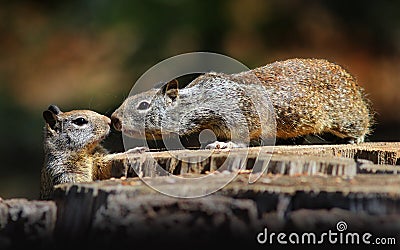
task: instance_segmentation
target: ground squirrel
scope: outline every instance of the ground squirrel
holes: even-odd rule
[[[182,136],[197,133],[202,129],[210,129],[215,131],[218,141],[230,141],[229,133],[224,133],[225,127],[217,113],[223,112],[227,102],[226,96],[240,100],[245,104],[251,102],[245,95],[249,93],[262,99],[268,98],[260,95],[260,83],[268,93],[268,97],[274,108],[276,123],[276,139],[283,139],[297,138],[312,135],[331,134],[347,143],[359,143],[364,141],[365,136],[369,134],[373,115],[369,102],[366,98],[363,90],[357,83],[356,79],[341,66],[323,59],[299,59],[295,58],[276,62],[252,70],[230,75],[211,72],[199,76],[185,87],[178,90],[177,82],[173,80],[159,89],[153,89],[127,98],[119,108],[112,114],[111,118],[115,128],[132,137],[137,137],[141,128],[145,128],[147,138],[160,138],[161,134],[170,133],[176,133]],[[253,119],[251,111],[243,111],[246,116],[251,118],[247,119],[251,140],[257,140],[260,133],[257,121]],[[204,112],[190,112],[197,107],[207,103],[214,109]],[[254,81],[254,75],[259,81]],[[224,97],[219,94],[224,91]]]
[[[108,154],[108,151],[100,145],[101,141],[106,138],[110,131],[111,120],[107,117],[90,110],[75,110],[68,112],[62,112],[56,105],[52,105],[42,113],[46,123],[44,129],[44,150],[45,156],[44,165],[41,171],[41,182],[40,199],[47,199],[51,197],[54,185],[71,182],[85,182],[105,179],[113,177],[119,177],[124,174],[122,169],[120,174],[113,172],[111,161],[114,157],[120,156],[122,153]],[[142,148],[136,148],[130,151],[138,152],[146,149]]]

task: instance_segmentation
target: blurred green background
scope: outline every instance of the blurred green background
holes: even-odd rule
[[[121,103],[128,94],[135,81],[150,67],[167,58],[183,53],[201,51],[221,53],[236,59],[251,68],[275,61],[296,57],[313,57],[324,58],[344,66],[356,77],[369,95],[377,114],[373,134],[369,137],[369,141],[400,141],[400,1],[279,1],[247,0],[219,1],[165,0],[139,1],[73,0],[69,1],[2,1],[0,5],[0,127],[1,134],[0,147],[0,197],[7,198],[22,197],[38,199],[40,171],[43,160],[42,141],[43,122],[41,112],[51,104],[57,104],[62,110],[79,109],[91,109],[109,116]],[[123,151],[121,135],[114,131],[104,144],[112,152]]]

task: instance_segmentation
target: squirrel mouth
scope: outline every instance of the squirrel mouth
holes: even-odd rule
[[[106,131],[105,132],[99,139],[98,142],[100,142],[107,138],[110,133],[110,129],[106,129],[108,130]]]

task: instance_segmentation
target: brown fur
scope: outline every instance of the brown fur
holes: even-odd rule
[[[178,90],[175,82],[168,83],[160,89],[153,89],[127,98],[123,103],[111,116],[115,128],[132,137],[137,137],[145,132],[146,138],[160,139],[161,131],[166,134],[176,133],[182,136],[198,133],[203,129],[209,128],[214,131],[220,141],[230,140],[227,128],[221,125],[222,118],[214,114],[223,114],[228,120],[234,110],[231,109],[232,104],[241,104],[242,112],[247,118],[243,121],[233,120],[232,124],[242,125],[247,123],[250,140],[257,140],[262,134],[259,117],[252,110],[251,104],[255,99],[259,102],[269,99],[274,109],[276,125],[276,139],[289,139],[303,136],[330,133],[348,142],[362,143],[371,130],[371,125],[373,121],[373,112],[363,90],[357,83],[356,79],[341,66],[323,59],[299,59],[295,58],[276,62],[248,71],[230,75],[219,73],[207,73],[198,77],[184,88]],[[146,110],[137,108],[143,102],[151,103]],[[261,84],[268,93],[265,97],[260,90]],[[207,106],[209,110],[199,110],[198,106]],[[210,109],[216,112],[209,112]]]
[[[110,162],[105,158],[108,154],[107,150],[102,147],[99,143],[109,134],[111,122],[109,118],[89,110],[76,110],[68,112],[62,112],[55,106],[50,106],[48,110],[44,111],[44,116],[46,123],[44,130],[44,141],[45,161],[41,173],[41,190],[40,195],[41,199],[47,199],[51,197],[54,185],[70,182],[86,182],[111,178],[111,167]],[[74,124],[74,121],[81,118],[88,122],[81,125]]]

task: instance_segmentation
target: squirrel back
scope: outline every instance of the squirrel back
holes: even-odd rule
[[[277,125],[277,138],[293,138],[301,135],[329,133],[352,142],[361,143],[370,132],[370,128],[373,121],[373,112],[369,101],[362,87],[358,85],[356,78],[341,66],[323,59],[292,59],[272,63],[247,72],[237,74],[236,77],[245,77],[252,74],[256,75],[260,82],[270,91],[269,97],[275,109]]]

